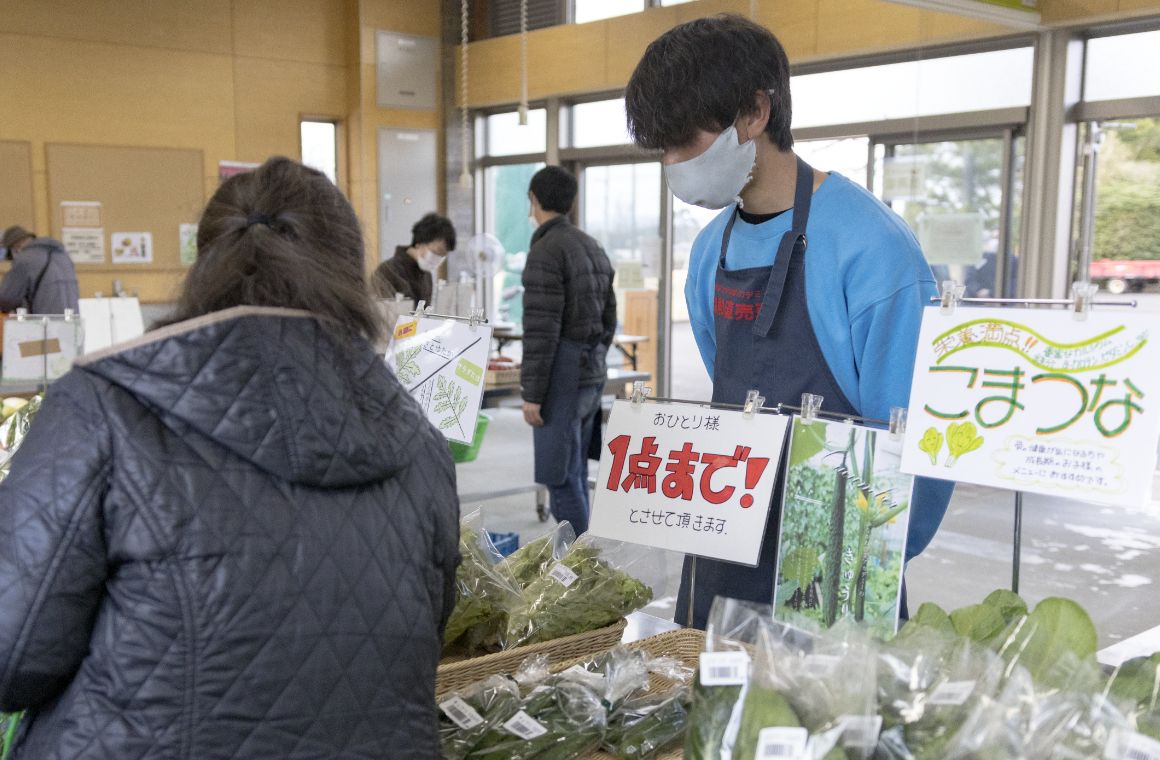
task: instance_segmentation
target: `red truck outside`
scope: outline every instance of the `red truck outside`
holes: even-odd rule
[[[1097,283],[1109,293],[1120,294],[1129,290],[1140,291],[1151,284],[1160,283],[1160,260],[1121,260],[1104,259],[1091,262],[1090,277],[1093,282]]]

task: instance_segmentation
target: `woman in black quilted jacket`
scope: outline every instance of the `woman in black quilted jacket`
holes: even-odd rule
[[[453,469],[446,445],[370,346],[379,328],[365,282],[363,238],[351,205],[322,174],[278,157],[253,172],[228,179],[216,192],[199,223],[197,260],[185,282],[175,323],[107,351],[87,355],[51,389],[0,490],[0,711],[25,710],[14,757],[21,759],[438,758],[434,682],[442,629],[453,605],[459,516]]]

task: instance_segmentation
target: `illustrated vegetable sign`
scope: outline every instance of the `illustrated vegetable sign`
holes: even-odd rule
[[[399,317],[386,353],[386,362],[400,382],[425,411],[428,420],[449,440],[468,445],[473,443],[484,387],[484,371],[490,346],[491,327],[485,325],[471,324],[447,318],[404,316]]]
[[[902,470],[910,474],[1123,506],[1143,506],[1149,499],[1160,425],[1160,377],[1153,369],[1160,364],[1160,314],[1125,311],[1092,312],[1079,321],[1070,311],[977,308],[962,306],[949,315],[932,306],[923,313],[908,412],[909,431],[903,453]]]

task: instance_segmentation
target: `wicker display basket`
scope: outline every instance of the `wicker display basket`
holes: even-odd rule
[[[437,697],[464,687],[493,675],[515,672],[528,656],[544,653],[548,655],[550,665],[582,659],[608,650],[620,642],[627,622],[622,618],[616,623],[605,628],[512,649],[478,657],[440,664],[437,671],[436,690]]]

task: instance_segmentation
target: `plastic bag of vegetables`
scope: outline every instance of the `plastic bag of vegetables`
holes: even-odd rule
[[[730,757],[740,724],[742,709],[750,679],[752,653],[763,628],[772,625],[772,607],[718,596],[713,602],[707,621],[704,651],[700,658],[700,667],[694,679],[693,693],[684,748],[685,760],[717,760]]]
[[[762,630],[732,758],[736,760],[775,756],[778,750],[791,757],[796,754],[821,760],[868,760],[878,744],[881,722],[877,709],[876,647],[864,629],[851,621],[842,621],[829,630],[803,643],[795,630],[773,625]]]
[[[612,624],[625,615],[646,605],[653,597],[653,589],[641,577],[651,578],[663,574],[663,556],[657,552],[585,535],[572,546],[566,555],[545,574],[533,581],[523,590],[521,602],[512,612],[507,629],[507,645],[514,647],[553,639],[598,629]]]
[[[622,760],[643,760],[654,756],[677,742],[684,736],[688,723],[689,690],[687,686],[679,686],[665,693],[635,696],[625,701],[610,717],[608,733],[605,740],[605,748]]]
[[[500,562],[501,557],[482,527],[482,516],[478,509],[462,518],[459,545],[461,560],[456,576],[457,602],[445,628],[444,639],[444,653],[459,653],[472,654],[499,650],[504,646],[510,612],[520,599],[519,587]]]
[[[502,563],[522,588],[527,586],[547,573],[554,565],[562,560],[576,539],[575,531],[568,521],[560,521],[553,530],[541,537],[529,542],[504,559]]]
[[[5,409],[3,420],[0,424],[0,479],[6,476],[9,470],[11,457],[19,447],[27,433],[32,422],[40,408],[43,398],[43,394],[37,394],[25,402],[23,399],[5,399],[4,404]]]
[[[949,639],[940,633],[929,630],[883,646],[879,654],[878,681],[879,703],[885,726],[876,756],[882,760],[940,760],[946,756],[946,748],[973,712],[986,700],[995,700],[1002,688],[1004,664],[994,652],[966,638]]]
[[[520,688],[516,681],[505,676],[496,675],[439,699],[441,756],[446,760],[463,760],[488,731],[510,719],[519,708],[521,700]]]
[[[569,760],[598,748],[603,740],[607,726],[607,715],[599,695],[583,684],[569,678],[557,676],[549,679],[532,690],[508,720],[488,730],[467,757],[476,760]]]

